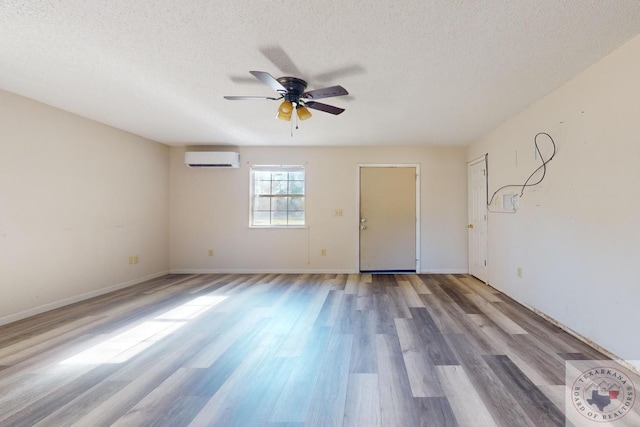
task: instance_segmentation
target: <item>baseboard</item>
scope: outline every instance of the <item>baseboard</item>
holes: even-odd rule
[[[171,269],[169,273],[172,274],[355,274],[359,272],[356,270],[324,269]]]
[[[522,305],[536,314],[574,337],[584,343],[604,354],[629,370],[639,375],[640,375],[640,361],[631,361],[621,358],[610,351],[587,338],[543,312],[533,307],[523,304]]]
[[[356,274],[361,273],[357,270],[349,269],[171,269],[169,274]],[[419,274],[468,274],[468,269],[431,269],[429,270],[421,270]]]
[[[256,268],[181,268],[169,270],[169,274],[360,274],[359,270],[341,269],[289,269],[267,268],[264,269]],[[423,270],[419,274],[469,274],[469,270],[463,268],[459,269],[445,269]]]
[[[549,315],[527,304],[521,302],[513,299],[519,304],[555,326],[561,329],[565,332],[571,335],[580,341],[602,353],[611,359],[638,375],[640,375],[640,360],[632,360],[632,361],[621,358],[610,351],[570,328]],[[512,297],[489,284],[486,284],[501,293],[507,295],[510,299]]]
[[[89,292],[50,303],[37,307],[9,315],[0,317],[0,325],[4,325],[10,323],[72,304],[98,296],[121,289],[125,288],[150,280],[169,274],[169,271],[164,271],[142,277]]]

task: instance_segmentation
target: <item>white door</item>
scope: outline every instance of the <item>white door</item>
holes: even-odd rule
[[[487,281],[487,213],[486,162],[483,158],[470,163],[468,167],[468,235],[469,257],[469,273],[472,275],[485,282]]]
[[[360,271],[416,271],[416,179],[417,175],[415,167],[360,167]]]

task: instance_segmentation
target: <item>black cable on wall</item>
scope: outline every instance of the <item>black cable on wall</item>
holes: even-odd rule
[[[554,140],[547,132],[540,132],[534,136],[534,142],[535,148],[540,157],[542,164],[536,169],[535,169],[523,184],[511,184],[500,187],[494,192],[490,199],[487,200],[487,206],[490,206],[498,192],[507,188],[516,187],[521,188],[520,197],[524,195],[525,188],[535,186],[541,183],[544,179],[546,175],[547,164],[553,159],[556,153],[556,145]],[[546,160],[544,160],[539,146],[538,139],[540,136],[544,136],[548,137],[553,147],[553,154]],[[488,152],[485,156],[486,168],[487,172],[486,176],[487,196],[488,199],[488,178],[489,174],[488,159]],[[543,172],[542,175],[538,181],[534,183],[530,183],[530,181],[541,168]]]

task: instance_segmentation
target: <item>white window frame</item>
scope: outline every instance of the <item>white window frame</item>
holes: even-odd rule
[[[306,195],[306,187],[307,179],[305,166],[301,165],[254,165],[250,167],[250,190],[249,195],[250,199],[249,228],[277,228],[284,229],[307,228]],[[303,224],[254,224],[254,205],[256,200],[255,187],[255,173],[261,171],[286,172],[303,172],[304,176],[303,187],[303,194],[291,194],[289,193],[283,194],[271,193],[259,197],[303,197]],[[273,208],[268,211],[273,213]]]

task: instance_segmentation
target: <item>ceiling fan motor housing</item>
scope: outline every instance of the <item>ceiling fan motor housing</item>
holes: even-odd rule
[[[281,77],[276,80],[288,91],[282,94],[287,101],[297,104],[299,104],[301,95],[303,94],[307,86],[307,82],[301,79],[294,77]]]

